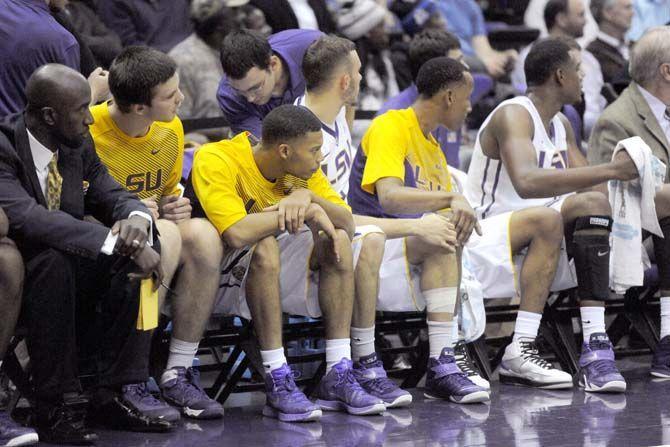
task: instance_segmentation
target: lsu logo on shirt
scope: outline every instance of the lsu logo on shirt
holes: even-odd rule
[[[136,173],[131,174],[126,177],[125,186],[129,192],[138,194],[144,192],[149,192],[157,190],[161,188],[163,184],[163,169],[159,168],[156,172]]]

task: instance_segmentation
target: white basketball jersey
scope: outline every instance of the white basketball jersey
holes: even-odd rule
[[[536,152],[538,167],[548,169],[566,169],[568,165],[567,144],[566,131],[560,118],[556,116],[552,119],[550,128],[553,138],[548,135],[538,112],[530,99],[524,96],[520,96],[502,102],[485,120],[478,133],[472,158],[469,168],[465,190],[465,196],[476,211],[479,218],[491,217],[506,212],[513,211],[535,206],[548,206],[557,201],[562,197],[522,199],[517,193],[505,167],[501,160],[496,160],[488,157],[483,153],[480,142],[480,135],[488,124],[495,111],[502,107],[513,104],[523,106],[529,113],[532,119],[534,129],[532,142]]]
[[[346,112],[345,107],[342,107],[336,118],[334,123],[329,124],[321,122],[322,126],[323,144],[321,149],[324,158],[321,167],[333,188],[346,200],[349,187],[349,179],[353,160],[352,139],[346,117]],[[295,105],[305,106],[304,94],[295,100]]]

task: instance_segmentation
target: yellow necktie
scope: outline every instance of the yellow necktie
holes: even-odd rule
[[[57,154],[55,152],[48,166],[47,189],[46,199],[49,210],[57,210],[60,208],[62,185],[63,180],[58,170],[57,164],[58,158]]]

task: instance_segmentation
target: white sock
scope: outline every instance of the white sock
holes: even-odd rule
[[[199,343],[197,342],[189,342],[177,339],[172,336],[169,349],[169,356],[166,369],[171,369],[175,367],[181,367],[188,368],[193,365],[193,361],[198,349]]]
[[[451,340],[450,340],[453,347],[454,345],[460,341],[461,341],[458,324],[454,324],[452,329]],[[458,319],[457,315],[454,315],[454,319],[453,321],[457,323]]]
[[[604,307],[580,307],[580,310],[584,342],[589,343],[591,334],[596,333],[606,333],[604,318],[605,311]]]
[[[369,328],[361,328],[351,327],[351,353],[353,361],[357,361],[362,357],[369,356],[375,352],[375,325]]]
[[[350,339],[326,339],[326,347],[325,351],[327,368],[326,373],[330,372],[333,366],[338,363],[344,358],[351,359],[351,343]]]
[[[522,311],[518,311],[514,331],[513,341],[516,341],[520,338],[528,338],[534,340],[537,336],[542,315],[537,313]]]
[[[457,331],[457,322],[452,320],[448,322],[439,322],[427,320],[429,343],[429,351],[430,357],[437,358],[440,356],[442,349],[446,347],[453,348],[455,342],[453,338],[454,328],[455,326]]]
[[[661,340],[664,336],[670,335],[670,297],[660,297],[660,311],[661,321],[660,336]]]
[[[262,350],[260,351],[263,365],[266,374],[268,374],[272,371],[279,368],[287,363],[284,353],[283,347],[280,348],[266,351]]]

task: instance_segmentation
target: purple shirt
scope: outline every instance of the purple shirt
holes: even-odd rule
[[[177,44],[188,37],[192,31],[192,25],[189,19],[189,0],[105,0],[99,2],[98,13],[105,24],[119,36],[124,46],[135,45],[144,45],[151,46],[167,53]]]
[[[78,72],[80,68],[79,46],[73,35],[63,28],[52,16],[44,0],[0,0],[0,118],[5,116],[22,111],[26,104],[25,87],[28,79],[37,68],[48,63],[57,63],[69,66]]]
[[[287,88],[281,97],[272,97],[269,102],[263,105],[258,105],[248,102],[243,96],[238,94],[229,84],[226,75],[221,81],[217,94],[217,98],[224,115],[230,124],[234,134],[244,131],[249,131],[257,137],[261,137],[261,127],[262,119],[273,109],[284,104],[293,104],[296,98],[302,95],[305,90],[305,83],[301,68],[302,60],[307,49],[312,43],[323,35],[320,31],[295,29],[283,31],[270,36],[268,40],[273,52],[281,58],[285,68],[289,73],[289,82]]]

